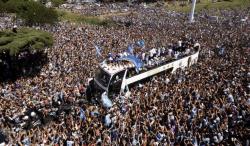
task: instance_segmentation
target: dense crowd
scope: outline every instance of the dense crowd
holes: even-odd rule
[[[129,11],[127,10],[131,8],[129,7],[128,7],[127,3],[112,3],[114,4],[106,3],[108,4],[102,3],[103,4],[97,3],[92,3],[94,4],[81,5],[69,4],[65,4],[61,6],[61,8],[69,10],[73,12],[85,14],[84,15],[98,16],[106,14],[109,14],[113,12],[124,12]],[[135,9],[133,8],[132,8],[130,9]]]
[[[163,8],[136,6],[131,14],[115,16],[109,16],[115,21],[125,25],[103,26],[75,25],[65,22],[61,22],[57,25],[41,28],[53,33],[55,40],[53,47],[46,50],[50,62],[42,68],[40,74],[32,78],[20,78],[13,82],[3,82],[0,86],[0,140],[7,145],[30,145],[34,144],[47,145],[171,145],[241,145],[248,146],[250,142],[249,136],[250,128],[250,98],[248,92],[250,88],[250,70],[249,66],[250,42],[250,22],[246,18],[250,13],[250,9],[240,10],[229,10],[219,11],[218,22],[211,19],[215,12],[204,11],[196,15],[194,23],[188,23],[186,14],[168,11]],[[106,108],[101,105],[87,102],[85,93],[89,78],[94,76],[98,63],[102,58],[97,58],[94,45],[101,45],[103,57],[110,52],[115,54],[122,53],[127,49],[127,45],[141,39],[145,40],[145,50],[163,46],[167,48],[170,43],[175,43],[184,38],[191,38],[201,44],[201,50],[197,64],[185,70],[178,70],[173,74],[167,74],[156,76],[150,81],[130,89],[126,94],[116,96],[112,100],[113,104],[111,108]],[[223,53],[219,53],[220,47],[224,47]]]

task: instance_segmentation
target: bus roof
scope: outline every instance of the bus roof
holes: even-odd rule
[[[114,60],[111,61],[105,60],[99,65],[101,69],[102,69],[106,72],[111,75],[113,75],[119,72],[127,69],[128,68],[136,68],[134,69],[138,72],[140,68],[146,67],[147,69],[148,65],[144,66],[145,64],[145,60],[143,61],[135,56],[130,54],[126,54],[128,55],[122,56],[114,61]],[[150,61],[156,62],[160,60],[167,61],[171,60],[171,58],[174,58],[174,56],[170,56],[170,59],[167,55],[165,56],[159,56],[155,58],[154,56],[153,61],[151,58]],[[199,43],[195,43],[194,46],[200,48],[200,44]],[[187,55],[191,55],[195,52],[189,51],[189,54]],[[196,53],[199,49],[195,51]]]
[[[100,64],[100,68],[101,68],[106,72],[111,75],[115,74],[119,72],[127,69],[128,68],[134,68],[135,66],[132,62],[124,60],[121,60],[117,63],[107,63],[107,61],[105,61],[101,63]]]

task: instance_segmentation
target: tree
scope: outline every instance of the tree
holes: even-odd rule
[[[6,12],[6,10],[5,1],[1,0],[0,1],[0,14],[2,14]]]
[[[24,75],[34,75],[39,72],[42,67],[47,61],[47,56],[44,50],[46,47],[50,47],[53,43],[53,39],[51,34],[43,31],[25,28],[20,28],[22,29],[17,29],[17,33],[15,33],[11,31],[4,31],[0,32],[0,81],[8,79],[14,79],[14,80],[18,77]]]
[[[38,2],[36,2],[32,0],[9,0],[5,2],[1,0],[4,5],[3,6],[4,11],[8,13],[16,13],[17,17],[23,19],[25,23],[29,25],[44,24],[49,23],[47,24],[52,24],[58,21],[58,15],[56,11],[52,8],[48,8],[46,7],[42,4]],[[0,11],[1,13],[1,8]]]
[[[43,24],[47,23],[52,24],[58,20],[58,16],[55,10],[51,8],[47,8],[43,5],[40,4],[36,2],[27,2],[26,4],[24,3],[18,7],[20,11],[16,15],[23,19],[29,25],[39,24]]]
[[[9,31],[4,31],[0,32],[0,53],[9,53],[10,56],[14,56],[20,53],[20,52],[28,50],[29,52],[38,51],[50,46],[53,44],[53,39],[51,35],[47,32],[45,32],[37,30],[25,28],[21,28],[23,29],[18,29],[16,33]]]

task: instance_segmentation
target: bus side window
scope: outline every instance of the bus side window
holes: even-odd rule
[[[115,83],[121,80],[122,80],[123,77],[120,75],[115,75],[113,79],[114,84]]]
[[[124,75],[125,71],[122,71],[118,73],[114,76],[114,79],[116,82],[122,80]]]
[[[137,74],[134,68],[129,68],[131,69],[128,69],[126,76],[126,78],[129,78]]]

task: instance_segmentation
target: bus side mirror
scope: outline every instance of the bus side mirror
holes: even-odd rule
[[[87,83],[89,85],[94,82],[94,79],[92,78],[88,78]]]

